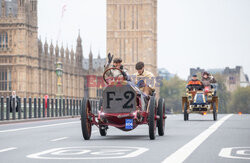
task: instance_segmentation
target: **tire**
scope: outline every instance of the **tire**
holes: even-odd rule
[[[89,140],[91,136],[92,128],[92,124],[90,118],[90,116],[91,110],[89,101],[87,99],[83,99],[82,109],[81,118],[81,126],[83,138],[86,140]]]
[[[187,103],[185,103],[184,106],[184,121],[190,120],[189,119],[189,114],[187,112]]]
[[[99,132],[101,136],[106,136],[107,135],[107,131],[108,127],[103,125],[100,125],[99,128]],[[99,104],[98,110],[101,111],[101,107],[103,102],[103,99],[100,99]]]
[[[156,127],[155,112],[155,99],[152,95],[150,98],[149,109],[148,118],[149,132],[149,136],[151,140],[154,140],[155,139],[156,131]]]
[[[106,136],[107,134],[107,126],[101,125],[99,127],[99,131],[101,136]]]
[[[157,114],[159,117],[159,119],[157,121],[158,132],[159,136],[163,136],[164,135],[165,125],[165,121],[164,117],[165,113],[165,102],[163,98],[160,98],[158,102]]]
[[[216,105],[217,104],[213,103],[213,117],[214,121],[217,121],[217,114]]]

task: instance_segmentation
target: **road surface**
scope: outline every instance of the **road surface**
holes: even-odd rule
[[[112,127],[108,130],[108,135],[105,137],[101,137],[97,128],[95,126],[93,129],[91,140],[86,141],[82,138],[79,118],[62,120],[57,120],[8,124],[0,125],[0,162],[3,163],[34,163],[32,162],[41,163],[43,162],[50,163],[100,162],[117,163],[162,162],[167,162],[206,163],[204,162],[212,163],[219,162],[221,163],[250,162],[250,115],[234,115],[228,114],[222,115],[218,115],[218,121],[212,121],[212,115],[201,116],[201,115],[190,114],[190,121],[183,122],[183,115],[168,115],[166,122],[165,136],[161,137],[157,136],[155,140],[149,140],[148,131],[148,125],[141,126],[130,132],[124,132]]]

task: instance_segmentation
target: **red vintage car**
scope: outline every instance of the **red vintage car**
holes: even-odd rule
[[[113,67],[106,70],[103,75],[103,80],[107,83],[107,87],[103,90],[103,97],[100,101],[98,114],[96,116],[92,111],[89,99],[84,98],[82,103],[81,124],[83,138],[86,140],[89,140],[91,136],[92,126],[95,125],[99,128],[100,134],[102,137],[107,135],[108,126],[112,126],[125,131],[130,131],[134,129],[139,125],[145,124],[149,126],[149,135],[150,139],[155,139],[156,131],[157,127],[159,136],[163,136],[165,128],[165,121],[166,117],[165,112],[165,106],[164,99],[160,97],[157,102],[155,94],[151,96],[147,97],[140,90],[136,85],[129,81],[123,80],[124,76],[121,70]],[[111,76],[118,73],[115,78]]]

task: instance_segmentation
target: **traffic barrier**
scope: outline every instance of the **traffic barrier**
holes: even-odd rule
[[[8,96],[6,100],[7,102],[7,106],[6,115],[6,119],[9,120],[10,118],[10,101]]]
[[[24,100],[24,119],[28,118],[27,117],[27,108],[26,107],[27,103],[27,99],[25,97]]]
[[[18,119],[21,119],[21,110],[22,112],[21,107],[21,98],[18,98],[17,106],[18,110]]]
[[[3,122],[4,118],[4,97],[1,97],[1,111],[0,109],[1,119]]]
[[[12,119],[15,120],[16,118],[16,98],[13,98],[9,100],[13,100],[11,101],[12,107],[11,105],[12,111]]]
[[[29,118],[32,118],[32,100],[30,96],[29,101]]]
[[[48,97],[46,101],[47,101],[47,108],[46,109],[47,113],[47,117],[50,117],[50,102],[48,101],[50,101]]]
[[[51,99],[51,117],[54,117],[54,99]]]
[[[38,118],[41,118],[41,98],[38,98]]]
[[[63,99],[63,116],[65,116],[65,99]]]
[[[81,107],[82,103],[82,100],[78,99],[62,98],[37,98],[20,98],[0,97],[0,123],[1,121],[12,120],[31,119],[42,118],[51,117],[78,116],[80,115],[82,111]],[[99,99],[90,99],[90,102],[93,113],[96,114],[98,113]],[[47,103],[47,108],[46,106]]]
[[[43,117],[45,117],[45,106],[46,108],[45,103],[45,98],[43,98],[43,110],[42,114],[43,112]]]
[[[38,99],[34,98],[34,118],[37,118],[37,100]]]

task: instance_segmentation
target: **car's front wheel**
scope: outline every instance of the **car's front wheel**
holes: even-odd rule
[[[156,125],[155,114],[156,116],[155,112],[156,114],[155,110],[156,112],[155,107],[156,109],[155,104],[155,98],[153,97],[150,98],[149,107],[148,119],[149,131],[149,136],[151,140],[154,140],[155,139],[156,129]]]
[[[217,113],[216,104],[217,103],[213,102],[213,117],[214,121],[217,121]]]
[[[190,120],[189,119],[189,115],[187,111],[187,103],[185,101],[184,106],[184,121]]]
[[[89,140],[91,136],[92,129],[91,114],[91,107],[89,102],[90,101],[84,98],[83,101],[82,105],[81,120],[81,126],[83,138],[86,140]]]

